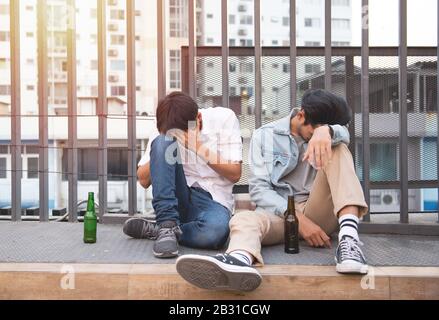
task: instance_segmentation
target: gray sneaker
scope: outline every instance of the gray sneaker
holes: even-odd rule
[[[162,258],[172,258],[178,256],[178,243],[177,239],[182,233],[180,229],[174,221],[168,221],[161,224],[160,227],[157,240],[154,242],[153,249],[153,253],[155,257]]]
[[[123,232],[127,235],[133,238],[138,239],[143,239],[156,240],[158,236],[160,227],[156,223],[146,220],[148,219],[137,217],[128,219],[123,226]]]

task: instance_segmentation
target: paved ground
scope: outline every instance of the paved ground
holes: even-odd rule
[[[48,223],[28,222],[14,223],[1,221],[0,226],[0,263],[8,262],[51,263],[116,263],[153,264],[174,263],[174,259],[168,260],[156,259],[151,255],[152,241],[131,239],[124,235],[120,225],[98,225],[98,243],[86,246],[82,241],[82,223],[77,224],[54,222]],[[403,236],[373,235],[362,235],[365,253],[370,265],[381,266],[439,266],[439,237]],[[316,265],[334,265],[333,249],[311,249],[305,243],[301,243],[301,253],[297,255],[290,255],[284,254],[282,245],[264,248],[263,255],[267,264]],[[181,254],[192,253],[214,254],[214,251],[202,251],[181,247]]]

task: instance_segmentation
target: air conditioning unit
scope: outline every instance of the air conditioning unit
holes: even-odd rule
[[[110,23],[108,26],[108,30],[111,31],[118,31],[118,29],[119,29],[117,24],[113,23]]]
[[[120,81],[119,80],[119,76],[117,75],[110,75],[109,78],[109,82],[113,82],[112,83]]]
[[[398,205],[398,202],[397,193],[390,191],[382,191],[381,196],[381,205],[386,206],[393,206]]]
[[[108,52],[108,56],[111,57],[117,57],[118,55],[118,51],[115,49],[109,49]]]
[[[246,29],[239,29],[238,31],[238,35],[241,36],[247,36],[247,34],[248,34]]]

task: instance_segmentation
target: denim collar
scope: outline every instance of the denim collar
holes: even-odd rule
[[[298,108],[294,108],[289,114],[289,115],[277,121],[276,125],[273,131],[275,134],[284,135],[291,135],[291,118],[292,118],[297,115],[297,113],[301,110]]]

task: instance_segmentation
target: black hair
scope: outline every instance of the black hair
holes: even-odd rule
[[[305,114],[305,125],[322,125],[324,124],[333,125],[337,124],[342,125],[346,125],[352,120],[352,112],[345,99],[326,90],[320,89],[310,89],[305,92],[302,99],[302,109]]]

